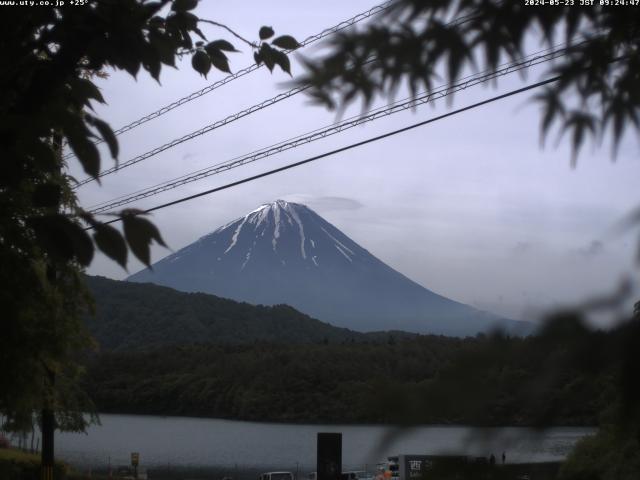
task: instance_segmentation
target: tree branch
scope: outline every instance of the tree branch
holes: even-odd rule
[[[234,36],[251,47],[252,48],[258,48],[257,44],[246,39],[226,25],[211,20],[203,19],[199,19],[199,22],[202,22],[210,24],[226,30]]]

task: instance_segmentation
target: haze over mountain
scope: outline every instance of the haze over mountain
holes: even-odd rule
[[[385,341],[390,334],[395,338],[411,338],[399,332],[384,334],[364,334],[318,321],[286,305],[270,306],[256,306],[201,293],[185,293],[161,286],[113,280],[102,277],[87,276],[86,281],[95,300],[96,308],[95,315],[87,315],[85,320],[91,334],[95,337],[103,351],[139,350],[170,345],[209,344],[221,345],[230,344],[250,344],[257,342],[288,344],[311,344],[376,341]]]
[[[489,330],[498,325],[512,332],[529,333],[531,324],[503,319],[441,296],[421,286],[385,264],[306,206],[279,200],[261,206],[248,214],[229,223],[153,265],[153,270],[145,269],[129,277],[128,281],[156,283],[187,292],[202,292],[246,302],[266,305],[287,304],[313,317],[335,325],[359,331],[396,330],[462,336]]]

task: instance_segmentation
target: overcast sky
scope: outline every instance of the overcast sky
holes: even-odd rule
[[[639,170],[637,138],[626,138],[615,163],[611,161],[609,149],[586,148],[575,169],[571,169],[569,142],[539,148],[539,109],[526,93],[299,168],[156,212],[152,218],[174,251],[263,203],[282,198],[308,205],[381,260],[431,290],[461,302],[515,318],[531,318],[542,309],[579,300],[591,294],[611,290],[623,275],[633,275],[637,233],[612,234],[612,227],[640,201],[637,188]],[[87,207],[284,140],[334,122],[335,114],[308,104],[302,94],[144,161],[78,190],[82,205]],[[284,91],[288,75],[261,69],[120,137],[121,162]],[[303,39],[375,5],[371,0],[304,2],[284,0],[273,2],[203,1],[198,16],[226,23],[253,40],[261,24],[273,25],[277,35],[287,33]],[[97,81],[109,105],[96,109],[115,129],[223,77],[213,70],[207,80],[197,75],[187,63],[179,70],[163,69],[160,86],[143,72],[136,81],[126,74],[112,72],[108,79]],[[434,107],[426,106],[390,117],[220,175],[216,175],[131,205],[144,209],[435,116],[450,108],[442,101]],[[525,84],[518,76],[502,78],[497,89],[477,87],[456,95],[453,107],[459,107]],[[142,266],[130,260],[128,273],[99,254],[88,273],[122,279]],[[252,63],[249,49],[234,41],[243,52],[232,55],[232,71]],[[213,28],[205,30],[210,39],[232,38]],[[532,69],[525,82],[542,79],[543,68]],[[153,248],[154,262],[171,252],[162,248]],[[72,160],[72,173],[84,178]],[[304,49],[305,54],[314,56],[314,49]],[[294,63],[294,76],[302,70]],[[105,154],[105,167],[112,165]],[[360,113],[357,107],[346,114]]]

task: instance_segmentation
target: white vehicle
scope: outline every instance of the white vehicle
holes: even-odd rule
[[[279,471],[277,472],[267,472],[262,474],[258,476],[258,480],[295,480],[294,474],[292,472],[284,471]]]
[[[116,470],[115,478],[119,480],[135,480],[135,474],[133,468],[129,466],[119,466]]]

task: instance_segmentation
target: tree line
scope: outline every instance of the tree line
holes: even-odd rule
[[[615,333],[594,333],[568,318],[567,333],[561,340],[558,335],[515,338],[499,335],[480,335],[463,339],[438,336],[423,336],[396,339],[392,334],[380,335],[373,341],[311,344],[255,343],[240,345],[200,344],[162,347],[144,351],[106,352],[86,359],[87,373],[84,387],[90,392],[100,412],[197,416],[262,421],[301,422],[344,422],[465,424],[480,425],[596,425],[603,410],[616,401],[616,374],[613,365],[603,364],[593,370],[585,369],[581,359],[574,357],[578,343],[595,341],[612,342]]]

